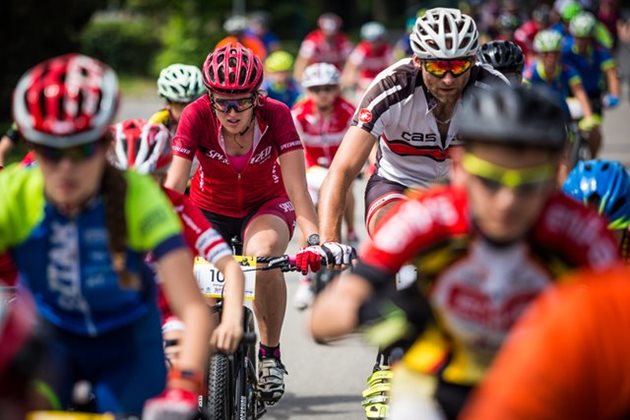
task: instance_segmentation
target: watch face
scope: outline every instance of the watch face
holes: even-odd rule
[[[320,238],[318,234],[313,234],[309,236],[307,240],[307,244],[311,246],[319,245],[320,239]]]

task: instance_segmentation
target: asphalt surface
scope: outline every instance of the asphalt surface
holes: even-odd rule
[[[264,418],[270,420],[292,419],[309,420],[354,420],[364,419],[362,407],[360,405],[361,393],[375,360],[376,350],[365,345],[359,337],[352,337],[328,346],[316,345],[309,336],[306,327],[308,313],[295,310],[291,304],[291,299],[299,281],[297,274],[287,274],[286,278],[289,292],[289,302],[281,341],[283,360],[289,373],[286,377],[286,394],[278,404],[270,408]],[[607,111],[605,115],[603,152],[601,157],[620,160],[630,166],[630,105],[628,101],[628,92],[624,92],[622,104],[616,109]],[[148,118],[152,113],[160,108],[161,102],[155,97],[123,98],[120,118]],[[364,184],[359,184],[354,186],[357,200],[356,227],[361,227],[363,210],[362,199]],[[289,252],[296,252],[295,240],[290,245]],[[366,235],[362,229],[357,232],[362,239]]]

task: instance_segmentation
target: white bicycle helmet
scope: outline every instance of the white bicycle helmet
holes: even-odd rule
[[[381,39],[385,37],[386,31],[384,25],[379,22],[374,21],[363,24],[360,31],[361,38],[367,41],[373,42]]]
[[[302,87],[306,89],[310,87],[332,85],[340,85],[340,74],[337,68],[333,65],[329,63],[316,63],[308,66],[304,71],[302,79]]]
[[[161,174],[166,172],[172,160],[172,154],[170,142],[170,134],[167,128],[162,124],[148,123],[141,119],[129,119],[118,123],[113,127],[114,137],[114,147],[109,159],[113,165],[122,170],[132,169],[141,174]]]
[[[247,18],[241,15],[232,16],[225,21],[223,25],[223,29],[229,34],[236,34],[244,31],[248,28],[249,24]]]
[[[569,30],[570,34],[576,37],[580,37],[584,38],[592,36],[594,29],[596,25],[596,19],[592,13],[584,11],[580,13],[571,19],[569,26]]]
[[[176,64],[172,64],[161,71],[157,82],[159,95],[172,102],[187,103],[193,101],[203,94],[204,88],[202,81],[202,75],[201,70],[197,67],[192,65]]]
[[[411,48],[416,56],[422,59],[450,59],[474,56],[479,48],[479,34],[475,22],[470,16],[462,14],[460,10],[452,8],[434,8],[426,11],[424,15],[417,19],[410,37]]]
[[[563,37],[561,33],[557,31],[551,30],[541,30],[535,37],[533,43],[534,48],[535,52],[539,53],[554,52],[558,52],[561,50]]]

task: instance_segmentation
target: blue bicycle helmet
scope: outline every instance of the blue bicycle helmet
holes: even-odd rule
[[[611,160],[591,160],[587,161],[580,161],[568,176],[563,186],[563,191],[571,197],[596,209],[609,220],[609,229],[614,230],[628,229],[630,225],[630,175],[626,169],[620,162]]]

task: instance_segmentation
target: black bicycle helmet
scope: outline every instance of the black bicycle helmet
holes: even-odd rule
[[[482,45],[477,55],[479,61],[482,63],[488,64],[498,71],[503,72],[516,72],[521,73],[523,70],[525,61],[523,53],[519,46],[512,41],[504,40],[495,40]]]
[[[537,86],[525,87],[521,86],[515,87],[504,86],[488,90],[482,89],[474,89],[464,101],[462,108],[457,117],[459,127],[459,134],[464,141],[475,141],[510,146],[519,146],[538,147],[560,151],[564,146],[566,138],[565,122],[562,108],[557,97],[546,88]]]

